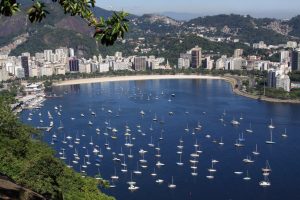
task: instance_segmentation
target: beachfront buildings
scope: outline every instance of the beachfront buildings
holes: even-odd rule
[[[74,49],[70,48],[62,47],[54,50],[46,50],[31,55],[25,52],[21,56],[15,57],[17,56],[0,55],[1,76],[1,80],[5,80],[9,78],[7,74],[8,72],[13,77],[22,78],[39,77],[57,75],[64,75],[67,73],[105,73],[109,71],[135,70],[139,71],[143,70],[164,69],[170,68],[169,63],[165,64],[165,58],[152,56],[135,56],[123,57],[122,52],[116,52],[114,56],[107,56],[103,59],[102,55],[94,56],[89,59],[76,57]]]
[[[290,71],[290,70],[287,65],[282,64],[280,67],[271,69],[268,71],[267,82],[267,86],[271,88],[282,89],[285,91],[290,92],[291,88],[291,82],[289,76],[287,75]]]

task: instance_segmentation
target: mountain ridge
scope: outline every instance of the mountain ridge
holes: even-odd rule
[[[103,47],[96,42],[92,35],[94,30],[86,24],[80,17],[73,17],[64,14],[62,8],[56,3],[48,3],[49,16],[42,23],[32,24],[28,22],[25,10],[10,18],[0,16],[0,46],[3,46],[13,38],[26,32],[29,33],[28,40],[12,51],[10,55],[19,55],[25,51],[33,53],[46,49],[53,49],[65,45],[81,52],[78,56],[90,57],[93,55],[111,53],[116,50],[121,51],[125,51],[124,55],[129,54],[139,54],[133,51],[138,38],[144,37],[149,39],[145,42],[149,42],[146,46],[150,45],[150,42],[157,46],[163,46],[165,45],[156,41],[165,41],[166,36],[173,38],[184,37],[197,34],[202,34],[201,32],[197,33],[199,27],[204,27],[215,31],[204,33],[209,37],[216,37],[233,38],[237,39],[242,43],[252,43],[264,41],[268,44],[281,44],[293,39],[299,40],[300,34],[300,15],[296,16],[290,20],[282,20],[271,18],[254,18],[249,15],[225,14],[210,16],[198,17],[185,22],[181,21],[159,14],[146,14],[141,16],[129,15],[130,23],[130,32],[126,34],[126,39],[132,42],[124,44],[117,40],[115,47]],[[109,11],[98,7],[92,8],[97,17],[102,16],[106,18],[112,15],[113,11]],[[56,39],[58,33],[60,38]],[[165,51],[171,51],[170,49]]]

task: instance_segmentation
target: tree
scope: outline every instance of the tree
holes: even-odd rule
[[[102,18],[104,17],[96,18],[91,9],[95,6],[96,0],[50,0],[54,3],[58,3],[63,9],[65,14],[69,14],[72,16],[79,16],[87,22],[88,26],[94,27],[95,31],[94,36],[96,39],[101,41],[101,44],[108,46],[113,45],[115,41],[119,38],[124,38],[124,34],[128,31],[128,18],[127,20],[128,13],[122,11],[120,12],[114,12],[112,16],[107,19]],[[29,22],[41,22],[49,13],[46,8],[46,4],[41,1],[43,0],[35,0],[27,11]],[[18,0],[1,0],[0,5],[0,15],[7,16],[11,16],[20,11],[22,5],[16,1]]]

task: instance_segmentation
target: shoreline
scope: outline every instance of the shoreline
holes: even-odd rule
[[[172,79],[200,79],[219,80],[224,80],[225,78],[219,76],[199,75],[180,75],[176,74],[178,75],[142,75],[122,76],[103,77],[97,78],[77,79],[72,80],[68,80],[55,83],[53,83],[53,86],[62,86],[80,84],[98,83],[109,82],[133,81],[142,80],[158,80],[163,79],[167,80]]]
[[[278,99],[261,96],[252,95],[241,91],[237,88],[234,87],[237,83],[237,79],[233,77],[223,76],[224,77],[219,76],[203,75],[182,75],[176,74],[178,75],[143,75],[121,76],[104,77],[94,78],[89,78],[81,79],[67,80],[53,83],[53,87],[59,86],[63,86],[81,84],[99,83],[108,82],[119,82],[126,81],[149,80],[158,80],[163,79],[167,80],[174,79],[195,79],[218,80],[223,80],[231,84],[231,87],[234,94],[253,99],[272,103],[281,103],[300,104],[300,100],[288,100]]]

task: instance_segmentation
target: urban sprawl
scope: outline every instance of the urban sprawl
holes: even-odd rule
[[[44,52],[36,53],[32,55],[26,52],[22,53],[22,55],[17,57],[4,54],[0,54],[0,81],[6,81],[13,78],[18,78],[22,79],[27,78],[60,75],[64,75],[67,73],[105,73],[109,71],[118,71],[122,70],[137,71],[152,70],[159,69],[166,70],[174,68],[180,69],[199,68],[203,68],[209,70],[215,69],[220,70],[259,70],[268,72],[268,87],[277,88],[281,88],[289,92],[291,89],[291,82],[288,74],[292,71],[300,70],[300,51],[297,42],[289,41],[286,45],[282,46],[281,50],[277,50],[280,54],[280,62],[272,62],[268,60],[262,60],[260,56],[243,56],[243,49],[235,49],[231,58],[225,55],[216,60],[212,59],[211,56],[202,54],[202,49],[197,46],[187,51],[180,54],[178,60],[178,64],[171,67],[168,61],[164,57],[146,56],[133,56],[123,57],[122,52],[116,52],[114,56],[106,56],[104,59],[101,55],[88,59],[76,57],[74,49],[64,47],[54,50],[44,50]],[[273,45],[268,46],[263,42],[253,44],[253,49],[278,49],[278,47]]]

